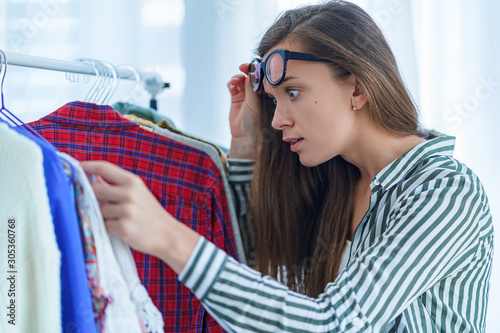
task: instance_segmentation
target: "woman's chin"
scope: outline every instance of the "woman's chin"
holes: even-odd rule
[[[300,154],[299,155],[299,160],[302,165],[306,167],[314,167],[318,165],[323,163],[325,161],[321,161],[313,159],[308,158]]]

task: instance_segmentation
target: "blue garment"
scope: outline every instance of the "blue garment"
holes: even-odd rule
[[[70,188],[70,182],[63,170],[61,161],[55,148],[46,141],[34,136],[25,129],[20,127],[13,127],[18,133],[30,139],[39,145],[43,154],[43,161],[44,173],[57,244],[61,254],[61,266],[60,270],[61,286],[61,304],[62,332],[96,332],[91,299],[84,263],[83,250],[77,220],[74,195]],[[2,123],[6,122],[0,119]]]

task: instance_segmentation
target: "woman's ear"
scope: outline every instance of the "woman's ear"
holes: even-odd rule
[[[364,107],[368,100],[367,95],[363,86],[354,76],[354,90],[351,97],[352,101],[352,105],[354,110],[358,110]]]

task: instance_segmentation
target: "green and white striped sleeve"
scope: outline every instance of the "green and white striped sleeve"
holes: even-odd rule
[[[491,236],[480,236],[484,226],[492,223],[489,208],[481,202],[482,190],[476,181],[459,173],[436,177],[412,187],[401,188],[402,194],[395,200],[388,200],[387,209],[381,209],[375,212],[384,222],[385,232],[371,242],[370,246],[358,251],[345,270],[332,282],[327,285],[324,292],[314,299],[292,291],[275,280],[233,260],[211,243],[201,237],[179,279],[193,292],[212,316],[229,332],[379,332],[404,311],[420,296],[432,288],[439,286],[444,303],[455,283],[453,276],[474,267],[491,265]],[[463,283],[461,292],[469,298],[471,319],[481,302],[474,279],[487,279],[485,269],[479,269],[477,274],[465,274],[459,279],[470,279],[471,283]],[[446,320],[447,315],[442,313],[442,309],[436,308],[431,317]],[[434,328],[442,327],[443,323],[431,323]],[[413,318],[424,325],[425,318]]]
[[[241,159],[227,158],[227,175],[233,199],[241,235],[247,263],[250,267],[254,267],[255,257],[255,242],[253,229],[249,224],[247,213],[247,204],[249,199],[250,185],[255,164],[255,161],[246,159]]]
[[[178,279],[191,289],[207,310],[218,322],[222,328],[229,332],[332,332],[341,326],[334,309],[331,305],[332,299],[325,294],[317,299],[311,298],[292,291],[269,276],[263,276],[258,272],[237,262],[201,236],[199,241],[183,272]],[[363,321],[359,320],[356,315],[359,311],[354,304],[349,304],[338,297],[336,310],[347,314],[345,320],[350,321],[350,325],[364,326]],[[348,290],[347,286],[341,289]]]

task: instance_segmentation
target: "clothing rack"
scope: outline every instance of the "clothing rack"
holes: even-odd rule
[[[7,63],[9,65],[32,68],[70,73],[89,75],[97,75],[94,66],[88,63],[72,61],[66,61],[20,54],[7,52],[4,52],[6,57]],[[160,90],[170,86],[169,82],[164,82],[159,74],[155,72],[141,72],[140,74],[145,90],[149,92],[152,96],[156,96]],[[132,80],[137,81],[136,74],[133,70],[128,68],[117,68],[118,79]]]

